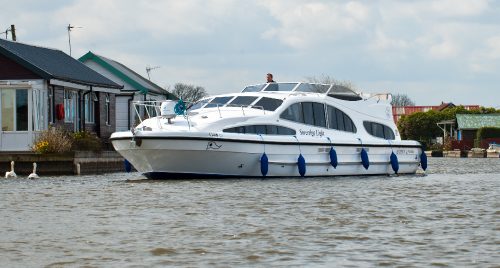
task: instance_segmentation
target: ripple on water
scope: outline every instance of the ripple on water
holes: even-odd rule
[[[498,250],[500,174],[500,159],[440,159],[430,158],[427,176],[311,178],[304,179],[232,180],[152,181],[146,180],[137,173],[73,177],[45,177],[37,181],[15,180],[0,180],[0,263],[5,267],[35,267],[170,266],[174,267],[217,266],[227,267],[255,265],[262,266],[404,266],[454,266],[478,267],[493,266],[499,263]]]

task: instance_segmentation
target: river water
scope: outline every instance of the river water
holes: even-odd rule
[[[7,267],[194,267],[275,266],[316,267],[403,266],[500,267],[500,159],[464,159],[430,158],[427,175],[288,179],[146,181],[139,173],[121,173],[98,176],[45,177],[35,181],[23,179],[0,179],[0,267]]]

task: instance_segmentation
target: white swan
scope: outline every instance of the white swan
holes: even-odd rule
[[[11,171],[6,172],[5,174],[5,178],[17,178],[17,176],[15,172],[14,171],[14,161],[11,161]]]
[[[35,161],[33,164],[33,171],[28,177],[28,179],[36,179],[40,178],[36,173],[36,171],[37,165]]]

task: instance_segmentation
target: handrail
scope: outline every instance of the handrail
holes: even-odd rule
[[[153,117],[150,111],[150,107],[154,109],[156,113],[155,117],[157,120],[159,128],[162,129],[163,127],[160,120],[161,118],[161,103],[164,101],[133,101],[134,109],[138,118],[139,118],[140,123],[143,123],[143,117],[147,116],[148,119]],[[216,104],[215,103],[216,107],[210,107],[213,108],[217,108],[218,113],[220,118],[224,118],[223,117],[224,110],[221,110],[221,107],[232,108],[241,108],[242,115],[246,117],[245,109],[258,109],[262,110],[262,111],[265,116],[266,112],[263,106],[251,105],[222,104]],[[187,110],[184,116],[188,123],[189,127],[191,127],[190,118],[189,112]],[[184,102],[188,104],[192,104],[194,102]],[[201,108],[199,110],[209,109],[207,108]],[[143,107],[143,109],[140,108]]]

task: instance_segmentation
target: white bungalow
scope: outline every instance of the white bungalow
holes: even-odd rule
[[[70,56],[59,50],[31,45],[0,39],[0,151],[29,151],[37,132],[47,129],[49,125],[59,126],[71,131],[89,130],[97,133],[99,137],[107,139],[115,130],[115,117],[113,113],[115,105],[115,94],[119,93],[122,86],[101,75]]]

